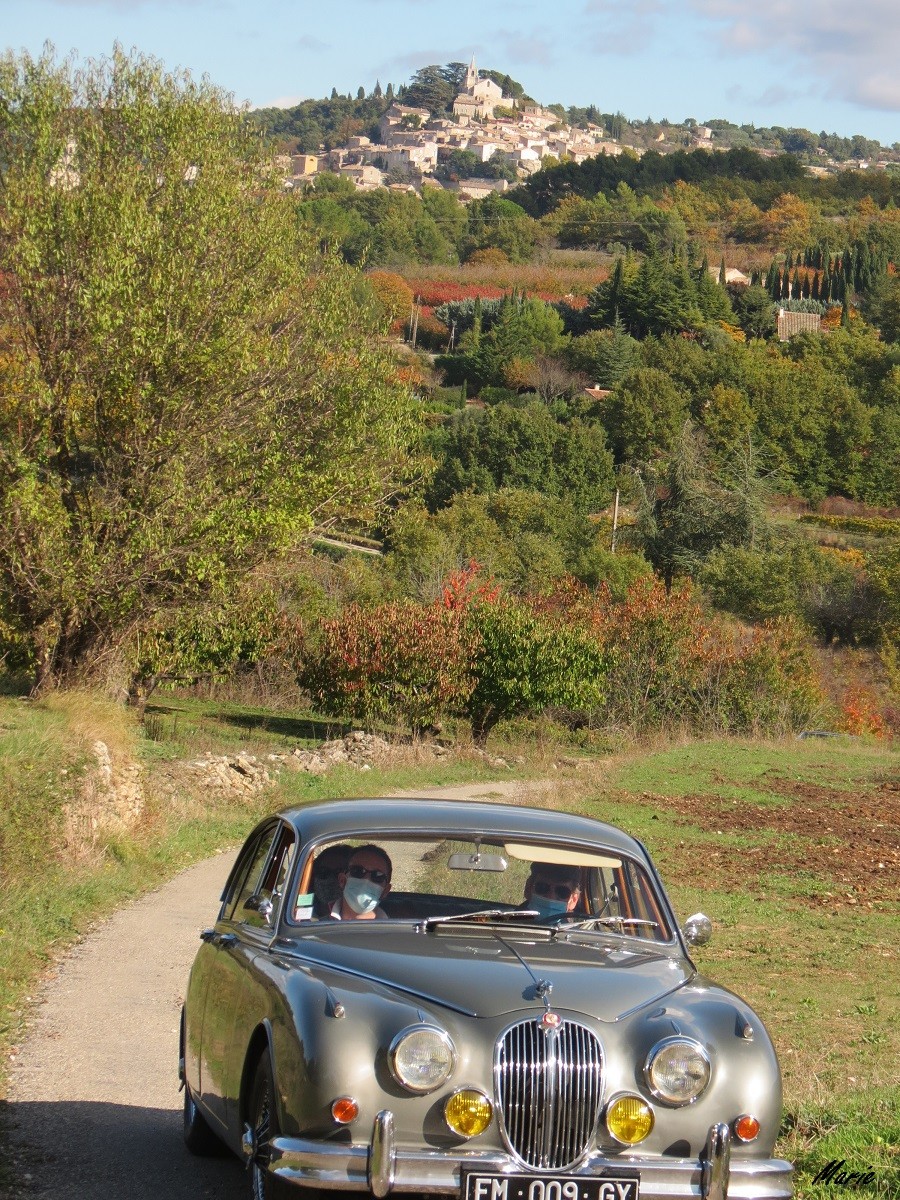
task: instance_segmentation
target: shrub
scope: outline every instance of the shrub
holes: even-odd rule
[[[458,610],[443,604],[422,605],[403,600],[365,609],[353,603],[337,618],[321,622],[318,646],[307,644],[301,654],[297,681],[324,712],[347,716],[363,722],[405,720],[415,732],[434,724],[447,710],[464,704],[473,687],[469,669],[471,652],[467,644],[468,630]]]
[[[483,743],[498,720],[555,706],[570,709],[597,709],[605,695],[606,658],[598,642],[589,629],[554,620],[524,602],[507,597],[495,603],[480,603],[472,607],[469,620],[473,635],[473,687],[466,704],[475,742]]]

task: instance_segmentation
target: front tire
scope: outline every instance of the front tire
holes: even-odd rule
[[[184,1091],[183,1136],[185,1145],[192,1154],[205,1157],[217,1155],[222,1152],[223,1146],[199,1110],[191,1094],[189,1086],[185,1083]]]
[[[268,1054],[264,1052],[257,1065],[250,1094],[249,1117],[255,1136],[257,1151],[250,1168],[250,1200],[296,1200],[315,1195],[303,1189],[295,1188],[269,1171],[269,1141],[280,1133],[274,1098],[275,1092],[271,1064]]]

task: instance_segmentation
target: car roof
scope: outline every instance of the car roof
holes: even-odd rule
[[[549,842],[598,844],[646,860],[646,852],[639,841],[612,825],[561,811],[524,806],[418,797],[414,798],[373,798],[333,801],[284,810],[280,815],[294,826],[302,843],[329,837],[405,835],[478,837],[515,836]]]

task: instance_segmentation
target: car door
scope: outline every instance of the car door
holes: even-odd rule
[[[204,948],[205,997],[200,1046],[200,1098],[205,1114],[226,1129],[229,1066],[234,1055],[233,1032],[245,985],[246,975],[256,949],[255,938],[247,936],[255,923],[264,919],[258,909],[246,908],[247,900],[252,901],[265,874],[281,827],[280,822],[274,820],[261,828],[249,842],[231,877],[219,918]]]

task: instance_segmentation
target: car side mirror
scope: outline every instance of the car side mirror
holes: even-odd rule
[[[257,894],[249,896],[242,907],[247,911],[257,912],[267,923],[270,922],[273,909],[272,901],[268,897]]]
[[[707,944],[712,936],[713,929],[711,920],[704,913],[696,913],[686,919],[682,928],[682,933],[686,942],[693,946],[701,946]]]

